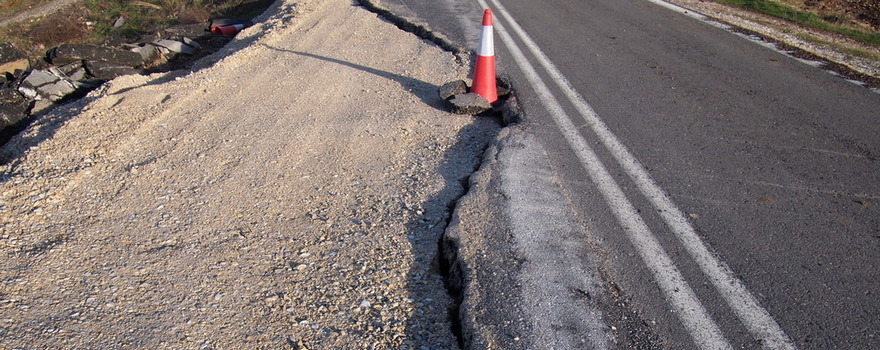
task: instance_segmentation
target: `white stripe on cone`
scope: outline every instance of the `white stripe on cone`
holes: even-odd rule
[[[494,50],[493,25],[483,25],[482,28],[481,38],[480,45],[477,55],[482,56],[494,56]]]

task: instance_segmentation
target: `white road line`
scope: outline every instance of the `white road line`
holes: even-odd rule
[[[715,21],[713,21],[707,16],[698,12],[690,10],[674,4],[661,0],[645,0],[657,5],[686,16],[702,21],[723,29],[727,29],[731,26]]]
[[[710,317],[707,312],[659,242],[649,229],[634,207],[584,138],[577,131],[576,127],[530,63],[501,23],[496,23],[495,28],[511,51],[516,62],[534,87],[562,133],[605,198],[618,220],[666,296],[671,302],[683,324],[690,333],[696,344],[702,349],[732,349],[715,322]],[[483,0],[478,0],[484,8],[489,8]]]
[[[700,267],[751,334],[761,340],[765,349],[795,349],[793,343],[767,311],[759,305],[757,300],[726,264],[715,257],[700,238],[684,215],[651,177],[645,169],[617,138],[547,57],[500,3],[494,0],[490,0],[495,6],[497,12],[503,16],[520,39],[552,78],[613,156],[637,185],[642,194],[648,198],[685,248]],[[502,38],[511,50],[523,55],[510,36],[504,32]],[[524,64],[517,58],[517,62],[522,69],[525,64],[535,71],[523,57]],[[569,127],[573,130],[573,124],[568,120]],[[482,5],[487,7],[483,0],[478,0]],[[579,133],[577,137],[586,145]],[[535,77],[543,84],[539,77]]]

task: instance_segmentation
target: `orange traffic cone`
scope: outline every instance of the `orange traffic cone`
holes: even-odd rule
[[[496,83],[496,76],[494,50],[492,10],[486,9],[483,16],[482,29],[480,44],[477,54],[471,91],[480,95],[487,99],[491,103],[495,103],[498,99]]]
[[[215,26],[211,28],[211,32],[214,34],[229,36],[232,36],[236,34],[245,27],[243,24],[233,24],[235,25],[219,26]]]

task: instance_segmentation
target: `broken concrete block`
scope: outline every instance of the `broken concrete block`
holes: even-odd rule
[[[148,65],[154,62],[161,57],[161,53],[157,47],[157,46],[150,44],[145,44],[145,45],[133,48],[131,51],[136,52],[141,55],[142,59],[143,59],[144,65]]]
[[[85,61],[85,67],[90,75],[100,80],[111,80],[120,76],[140,74],[140,71],[131,67],[116,65],[110,63],[99,61]]]
[[[476,115],[492,109],[492,107],[488,100],[481,96],[475,93],[467,93],[456,95],[448,101],[451,108],[452,113],[467,115]]]
[[[144,61],[140,54],[131,51],[109,48],[86,44],[64,44],[60,46],[52,49],[47,52],[47,60],[51,63],[58,66],[72,63],[78,61],[101,61],[110,63],[120,66],[137,67],[143,65]]]
[[[30,73],[24,80],[23,82],[33,87],[37,87],[42,86],[48,84],[53,84],[61,79],[59,76],[47,70],[35,70]]]
[[[27,71],[30,67],[30,62],[25,53],[17,49],[10,43],[2,43],[0,46],[0,75],[10,74],[15,75],[17,71]]]
[[[194,53],[194,49],[188,45],[178,41],[165,39],[157,39],[151,43],[159,47],[163,47],[171,51],[171,52],[180,53],[191,55]]]
[[[64,74],[56,68],[51,68],[47,70],[39,70],[31,71],[23,80],[19,90],[23,94],[28,98],[38,99],[38,96],[44,97],[56,102],[77,91],[79,86],[74,82],[67,79]]]
[[[17,123],[25,118],[28,114],[33,105],[33,100],[26,98],[14,89],[8,88],[0,89],[0,130]]]
[[[456,80],[445,84],[438,88],[438,93],[441,99],[446,100],[450,99],[456,95],[467,93],[468,91],[467,85],[465,81],[461,80]]]

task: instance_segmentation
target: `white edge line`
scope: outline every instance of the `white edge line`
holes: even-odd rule
[[[715,322],[711,318],[657,239],[652,233],[621,189],[583,137],[577,131],[576,127],[522,52],[516,45],[513,39],[500,23],[495,23],[495,28],[529,81],[533,84],[537,93],[568,143],[573,149],[605,198],[618,220],[664,293],[671,301],[676,313],[699,347],[703,349],[732,349]],[[489,7],[483,0],[477,0],[485,8]]]
[[[773,349],[795,349],[794,344],[768,312],[763,308],[729,267],[712,254],[680,210],[657,184],[638,161],[617,138],[587,103],[574,89],[568,81],[517,23],[497,1],[492,1],[523,42],[583,117],[613,156],[637,185],[640,190],[660,212],[661,216],[726,301],[750,332],[762,340],[764,348]],[[663,7],[677,6],[663,2],[668,5]],[[656,0],[646,0],[656,3]]]

